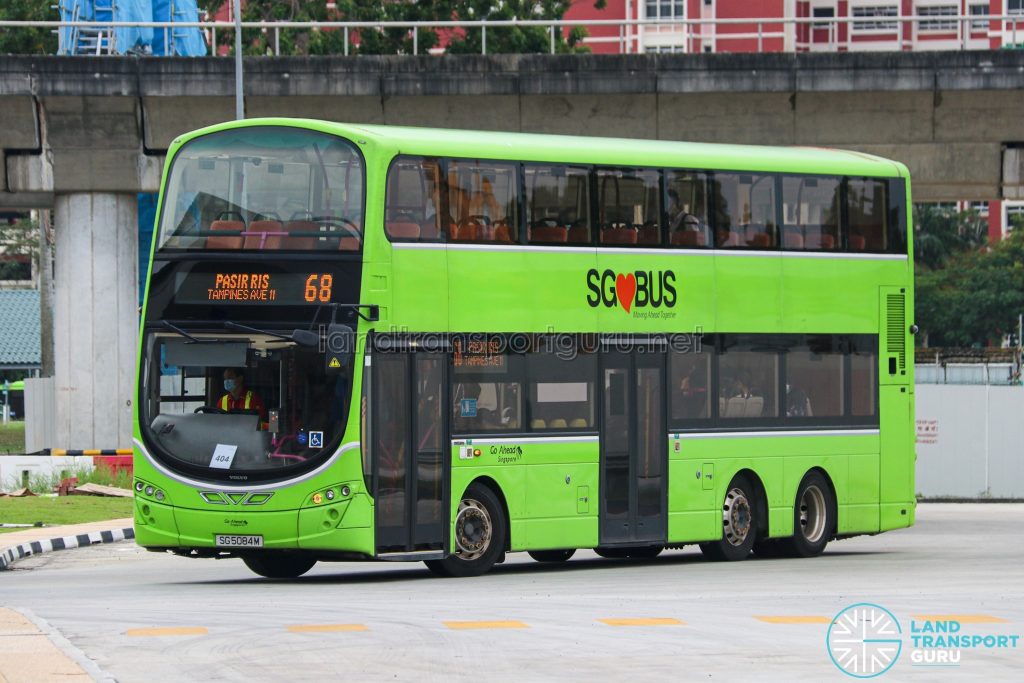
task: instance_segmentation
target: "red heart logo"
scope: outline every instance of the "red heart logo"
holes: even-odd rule
[[[616,293],[620,304],[627,313],[629,313],[637,288],[636,279],[634,273],[625,274],[618,274],[616,280]]]

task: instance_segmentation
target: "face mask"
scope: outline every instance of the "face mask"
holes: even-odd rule
[[[225,391],[230,392],[234,391],[235,387],[235,379],[224,379],[224,387]]]

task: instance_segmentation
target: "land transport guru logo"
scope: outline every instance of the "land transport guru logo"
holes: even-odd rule
[[[585,277],[588,289],[587,302],[591,307],[620,308],[626,313],[635,318],[672,318],[677,314],[671,309],[675,306],[677,299],[675,272],[669,270],[659,271],[645,270],[623,273],[617,273],[609,268],[604,270],[590,269]]]
[[[911,667],[948,668],[961,666],[963,649],[986,651],[1017,649],[1020,641],[1020,634],[989,634],[972,632],[963,628],[964,623],[1005,623],[1006,620],[980,615],[915,615],[910,622],[909,636],[905,636],[899,621],[891,611],[874,603],[858,603],[843,609],[832,619],[826,635],[826,646],[831,660],[843,673],[856,678],[874,678],[888,672],[902,655],[906,641],[910,649],[909,658]]]

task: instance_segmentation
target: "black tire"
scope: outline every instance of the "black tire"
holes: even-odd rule
[[[836,531],[836,505],[832,490],[824,476],[819,471],[812,471],[805,476],[798,488],[794,506],[794,535],[780,542],[781,551],[788,557],[815,557],[822,553]]]
[[[608,559],[625,559],[629,557],[628,552],[628,548],[613,548],[599,547],[594,549],[594,552],[600,557]]]
[[[474,482],[463,495],[454,527],[455,537],[452,541],[456,551],[442,560],[429,560],[425,562],[428,568],[437,575],[449,577],[466,577],[482,575],[499,562],[504,554],[507,535],[507,528],[504,510],[500,500],[490,488]]]
[[[568,561],[575,554],[575,549],[567,549],[563,550],[550,550],[528,551],[529,556],[536,561],[546,563],[559,563]]]
[[[296,578],[308,572],[316,563],[315,559],[302,554],[283,551],[269,551],[264,553],[242,556],[243,561],[250,570],[263,577],[277,579],[287,579]]]
[[[743,475],[737,475],[729,484],[722,506],[723,525],[722,538],[717,541],[699,544],[703,554],[710,559],[721,561],[736,561],[746,559],[750,554],[757,539],[759,523],[758,514],[759,506],[756,491],[749,479]]]

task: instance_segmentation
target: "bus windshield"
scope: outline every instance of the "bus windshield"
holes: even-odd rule
[[[303,129],[274,126],[258,126],[208,133],[185,144],[174,157],[169,174],[158,245],[161,250],[237,250],[358,251],[362,244],[365,174],[362,156],[353,143],[339,137]]]
[[[315,346],[305,346],[267,334],[196,333],[179,329],[148,333],[144,346],[141,413],[143,432],[155,455],[176,469],[204,478],[253,480],[273,478],[314,466],[336,448],[344,430],[351,393],[351,355],[340,355],[337,369],[327,368],[324,353]]]

